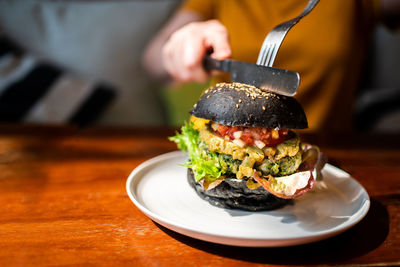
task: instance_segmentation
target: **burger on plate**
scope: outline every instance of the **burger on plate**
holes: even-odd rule
[[[200,196],[214,205],[221,207],[255,211],[276,209],[285,205],[292,199],[300,196],[312,189],[316,179],[320,179],[319,172],[315,169],[321,169],[324,163],[317,147],[300,143],[299,136],[291,129],[303,129],[308,127],[306,116],[300,104],[293,98],[263,91],[253,86],[239,83],[220,83],[206,90],[190,112],[192,116],[189,122],[183,126],[180,133],[170,139],[176,143],[180,149],[187,152],[189,159],[185,164],[188,169],[188,181]]]

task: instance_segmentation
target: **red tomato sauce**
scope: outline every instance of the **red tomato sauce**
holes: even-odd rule
[[[261,141],[267,146],[275,146],[281,143],[289,138],[289,129],[283,129],[277,130],[259,127],[253,127],[233,126],[229,126],[218,124],[218,128],[216,127],[215,133],[223,138],[229,137],[231,141],[235,139],[234,133],[242,131],[241,135],[238,133],[240,136],[239,139],[243,141],[247,146],[253,146],[257,140]]]

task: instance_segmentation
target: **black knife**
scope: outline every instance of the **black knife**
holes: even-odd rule
[[[224,72],[230,73],[232,82],[238,82],[252,85],[266,91],[288,96],[294,96],[296,93],[300,83],[300,77],[297,72],[276,68],[263,66],[230,59],[220,60],[215,59],[207,55],[204,60],[204,66],[206,70],[218,70]]]

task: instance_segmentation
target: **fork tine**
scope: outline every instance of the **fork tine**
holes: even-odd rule
[[[265,66],[272,67],[273,64],[278,51],[288,31],[298,22],[305,16],[310,13],[312,9],[316,6],[319,0],[309,0],[307,5],[301,13],[301,14],[296,17],[292,19],[282,23],[273,28],[267,35],[263,43],[259,53],[258,59],[256,64]]]
[[[265,65],[266,61],[267,62],[271,52],[271,44],[268,45],[268,50],[266,52],[264,57],[262,61],[262,65],[266,66]]]
[[[270,43],[267,41],[265,39],[262,45],[262,47],[258,56],[257,63],[255,64],[262,65],[263,65],[262,62],[265,62],[266,55],[267,55],[270,48]]]
[[[259,61],[261,65],[263,61],[264,62],[266,54],[267,52],[268,54],[268,49],[266,46],[265,49],[261,52],[263,53],[260,53],[257,60],[257,65]]]
[[[266,66],[272,67],[273,64],[275,60],[277,54],[280,47],[280,45],[276,44],[274,45],[274,49],[272,53],[269,61],[268,61]]]
[[[263,56],[261,60],[262,63],[261,63],[263,66],[270,52],[271,46],[269,43],[267,46],[267,49],[264,51]]]
[[[276,55],[278,48],[277,50],[277,45],[278,44],[274,43],[273,44],[272,43],[268,52],[268,55],[265,60],[263,65],[266,66],[271,66],[274,61],[274,59]]]
[[[267,66],[267,64],[266,63],[270,61],[271,56],[274,51],[276,44],[272,43],[270,43],[266,46],[267,48],[263,53],[263,55],[260,61],[262,66]]]
[[[262,62],[264,62],[265,56],[268,51],[268,49],[263,49],[265,50],[260,51],[260,53],[257,60],[257,64],[262,65]]]

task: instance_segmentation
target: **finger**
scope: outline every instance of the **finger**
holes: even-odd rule
[[[175,79],[176,77],[175,72],[175,66],[174,68],[175,62],[174,64],[173,48],[172,50],[173,45],[171,45],[171,40],[170,40],[163,46],[162,51],[162,62],[163,66],[169,75],[173,77]]]
[[[190,77],[187,69],[185,69],[183,62],[182,52],[185,46],[185,36],[186,34],[184,28],[171,35],[169,39],[163,48],[163,60],[164,66],[167,71],[175,80],[180,81],[187,81]]]
[[[213,55],[221,59],[230,57],[231,53],[229,42],[229,39],[226,28],[220,23],[216,21],[207,21],[209,22],[196,23],[192,23],[182,28],[173,34],[163,48],[163,59],[164,67],[171,76],[178,81],[186,82],[191,81],[204,82],[209,78],[210,74],[203,69],[203,59],[209,48],[213,47],[215,51]]]
[[[184,49],[179,52],[182,53],[181,59],[182,57],[182,63],[184,68],[195,70],[193,69],[201,68],[202,62],[206,52],[207,48],[205,45],[204,36],[200,35],[194,36],[196,35],[189,35],[186,39],[182,47]]]
[[[184,62],[183,59],[188,57],[193,58],[199,54],[197,47],[192,51],[186,48],[193,47],[190,43],[180,42],[175,43],[173,40],[166,48],[165,51],[166,58],[164,59],[165,63],[165,68],[168,72],[176,81],[181,82],[189,82],[191,81],[202,82],[206,81],[209,75],[203,69],[201,65],[194,63],[197,62],[201,62],[201,56],[198,61]]]
[[[203,66],[203,62],[205,55],[207,51],[207,47],[205,46],[204,37],[200,36],[199,38],[193,38],[187,41],[186,45],[184,46],[183,57],[182,56],[183,62],[183,68],[189,73],[187,78],[197,82],[202,82],[206,81],[209,77],[209,73],[205,70]]]
[[[210,25],[212,25],[208,28],[210,32],[206,34],[207,39],[206,40],[206,45],[212,47],[213,51],[212,55],[214,58],[221,59],[225,59],[231,57],[232,51],[231,53],[231,48],[229,39],[229,35],[228,31],[225,26],[223,26],[220,22],[216,21],[209,21]]]

